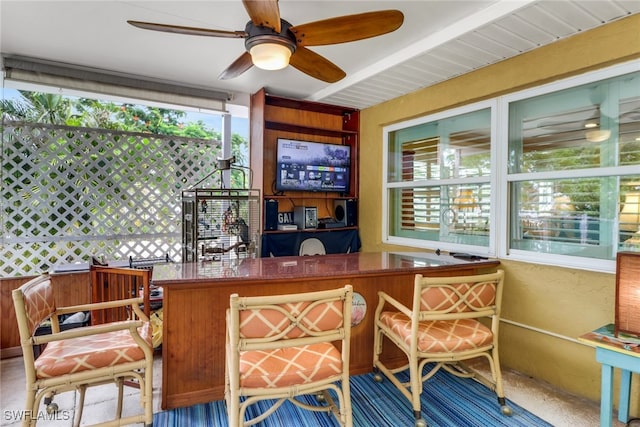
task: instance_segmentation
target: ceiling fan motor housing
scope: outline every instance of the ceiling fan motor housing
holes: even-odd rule
[[[246,26],[245,31],[248,35],[245,40],[245,47],[248,52],[254,46],[265,43],[273,43],[283,45],[290,49],[292,54],[296,51],[296,39],[294,34],[290,30],[291,24],[283,19],[281,19],[281,31],[278,33],[269,27],[255,26],[252,21],[249,21]]]

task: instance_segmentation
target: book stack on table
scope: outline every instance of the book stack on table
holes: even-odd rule
[[[606,347],[609,347],[615,350],[625,350],[640,354],[640,337],[635,336],[623,333],[619,333],[617,337],[614,332],[614,324],[608,324],[588,333],[584,334],[580,338],[584,340],[596,342]]]

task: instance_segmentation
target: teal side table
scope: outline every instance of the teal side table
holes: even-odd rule
[[[621,378],[618,411],[618,420],[626,424],[629,418],[629,414],[632,373],[640,373],[640,340],[632,338],[627,339],[623,337],[618,338],[613,335],[613,325],[607,325],[594,331],[579,337],[580,341],[596,348],[596,359],[601,365],[601,399],[600,422],[601,427],[611,427],[613,416],[613,381],[615,368],[621,369]]]

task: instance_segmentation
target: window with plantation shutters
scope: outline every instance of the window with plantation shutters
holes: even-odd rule
[[[438,214],[439,192],[429,188],[403,188],[401,192],[402,196],[401,205],[401,230],[426,230],[437,225],[439,216]],[[409,182],[428,179],[433,169],[433,165],[437,163],[437,150],[438,138],[427,139],[406,143],[402,150],[402,182]]]
[[[466,111],[456,111],[452,115],[422,122],[388,133],[387,192],[389,222],[387,230],[389,240],[400,243],[409,238],[442,243],[442,247],[459,244],[479,246],[482,252],[487,252],[489,243],[491,141],[491,107],[486,103]]]

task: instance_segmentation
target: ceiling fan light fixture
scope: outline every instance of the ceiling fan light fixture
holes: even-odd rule
[[[266,70],[277,70],[282,69],[288,66],[292,51],[287,45],[268,42],[270,43],[262,43],[252,46],[249,51],[254,65],[259,68]]]

